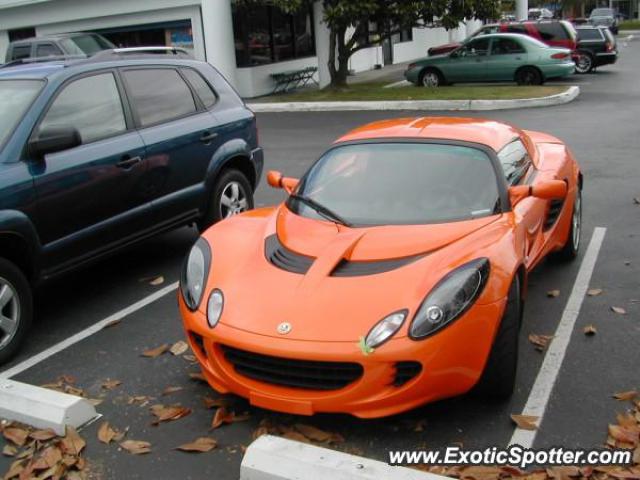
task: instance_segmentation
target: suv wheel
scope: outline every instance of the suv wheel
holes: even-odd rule
[[[23,273],[12,263],[0,257],[0,363],[4,363],[15,354],[31,324],[32,316],[32,296],[29,284]]]
[[[209,204],[207,212],[198,225],[200,231],[204,231],[210,226],[219,221],[254,208],[253,193],[250,183],[244,174],[238,170],[234,169],[228,169],[223,172],[216,181],[212,191],[213,195]]]
[[[591,72],[594,67],[593,57],[590,53],[584,52],[579,52],[577,58],[575,62],[576,68],[576,72],[581,74],[585,74]]]

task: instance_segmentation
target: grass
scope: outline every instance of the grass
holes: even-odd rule
[[[619,26],[619,30],[640,30],[640,20],[628,20],[621,22]]]
[[[432,89],[428,88],[412,86],[389,88],[382,88],[386,83],[361,83],[350,85],[343,89],[327,88],[320,90],[308,89],[264,97],[261,101],[270,102],[337,101],[353,101],[444,100],[514,99],[543,97],[563,92],[568,88],[561,86],[446,86]]]

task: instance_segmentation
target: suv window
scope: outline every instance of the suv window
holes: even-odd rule
[[[498,157],[502,166],[507,183],[511,185],[517,184],[522,180],[531,164],[530,158],[526,149],[520,140],[516,140],[505,146],[498,154]]]
[[[11,60],[17,60],[31,57],[31,45],[19,45],[13,47],[12,51]]]
[[[491,55],[504,55],[513,54],[526,53],[525,49],[516,41],[514,39],[506,38],[493,39]]]
[[[536,25],[541,37],[545,41],[560,39],[567,39],[568,37],[567,33],[563,27],[559,22],[550,22],[546,23],[540,23]]]
[[[579,29],[578,32],[578,36],[580,40],[602,40],[602,37],[600,33],[599,29]]]
[[[216,103],[217,97],[209,83],[203,78],[201,74],[192,69],[185,68],[181,70],[185,77],[194,89],[197,95],[200,99],[207,110]]]
[[[126,131],[126,123],[120,96],[113,73],[103,73],[74,80],[65,86],[55,99],[43,119],[38,129],[38,134],[44,130],[57,127],[73,127],[78,130],[83,144],[106,138]]]
[[[46,44],[38,44],[36,47],[36,51],[35,56],[36,58],[52,56],[58,56],[63,54],[58,47],[51,43]]]
[[[140,123],[143,127],[152,125],[178,118],[196,112],[196,106],[191,90],[176,70],[165,68],[151,69],[125,70],[124,74],[130,95]]]

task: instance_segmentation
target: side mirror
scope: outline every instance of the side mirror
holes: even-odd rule
[[[267,182],[271,187],[276,188],[280,188],[284,189],[287,193],[291,193],[299,183],[299,179],[288,177],[284,177],[281,172],[271,170],[267,174]]]
[[[48,154],[70,149],[82,145],[81,137],[77,129],[70,127],[53,127],[42,130],[38,133],[37,137],[30,140],[28,144],[29,153],[34,157],[40,159]]]
[[[540,182],[532,186],[522,185],[513,186],[509,188],[509,196],[512,207],[525,198],[531,196],[542,199],[548,200],[565,198],[567,194],[567,184],[561,180],[547,180],[549,181]]]

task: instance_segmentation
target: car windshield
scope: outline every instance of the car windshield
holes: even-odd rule
[[[0,146],[2,146],[24,114],[43,86],[43,82],[39,80],[0,80]]]
[[[591,13],[592,18],[593,17],[598,16],[614,16],[614,13],[612,9],[606,8],[597,8],[599,9],[594,9]]]
[[[311,218],[328,218],[314,207],[320,205],[346,223],[355,226],[368,226],[397,224],[426,224],[470,219],[495,214],[500,206],[497,179],[491,160],[486,153],[479,149],[465,146],[425,143],[399,143],[367,143],[339,146],[326,152],[300,181],[296,194],[288,199],[287,205],[294,213]],[[302,201],[297,197],[304,197],[308,201]]]
[[[79,35],[67,38],[61,39],[60,42],[68,53],[74,55],[85,55],[90,56],[100,51],[115,48],[113,44],[103,37],[99,35],[85,34],[87,35]]]

